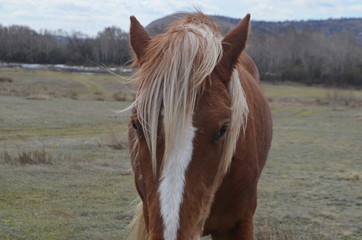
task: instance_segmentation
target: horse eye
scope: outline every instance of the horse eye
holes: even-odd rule
[[[216,142],[222,138],[224,136],[228,129],[229,125],[229,123],[227,123],[223,125],[219,130],[217,134],[214,139],[214,142]]]
[[[135,121],[132,120],[132,126],[138,135],[141,136],[142,134],[141,130]]]

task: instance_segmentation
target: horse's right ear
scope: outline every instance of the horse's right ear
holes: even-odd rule
[[[237,62],[239,57],[244,49],[245,49],[248,35],[249,26],[250,18],[250,14],[247,14],[241,22],[230,32],[226,35],[222,41],[223,49],[223,55],[219,64],[217,67],[218,71],[227,79],[226,83],[228,84],[233,70]]]
[[[149,35],[144,28],[134,16],[131,16],[130,19],[131,23],[130,28],[130,44],[136,56],[138,64],[139,63],[141,63],[145,53],[145,49],[146,49],[151,39]]]

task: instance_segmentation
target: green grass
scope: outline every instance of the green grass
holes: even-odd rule
[[[112,94],[117,91],[128,91],[114,76],[106,75],[85,76],[78,74],[44,71],[1,69],[0,76],[14,78],[14,83],[0,83],[0,239],[125,239],[127,234],[125,228],[132,216],[132,210],[137,196],[130,170],[128,150],[124,148],[127,141],[126,131],[128,118],[117,115],[115,111],[125,108],[130,102],[113,101]],[[336,101],[332,103],[329,89],[296,86],[262,85],[270,99],[274,121],[274,137],[269,159],[260,180],[258,207],[255,219],[256,235],[259,240],[282,239],[295,240],[331,239],[340,240],[359,240],[362,234],[361,219],[362,193],[361,189],[362,173],[362,115],[361,108]],[[46,100],[30,100],[25,97],[32,92],[51,96]],[[362,91],[353,91],[353,97],[358,102],[362,95]],[[94,97],[95,92],[104,96],[103,102]],[[342,90],[337,94],[348,95],[349,91]],[[22,154],[28,157],[21,161]]]
[[[1,68],[0,77],[5,77],[12,78],[14,82],[8,83],[1,83],[0,88],[0,94],[4,95],[21,96],[28,96],[34,94],[46,94],[53,97],[63,97],[87,99],[92,98],[97,98],[102,100],[111,98],[113,94],[119,91],[128,92],[129,90],[124,83],[128,80],[129,76],[122,76],[116,77],[110,74],[104,74],[84,75],[80,73],[59,72],[53,71],[45,71],[9,68]]]
[[[317,229],[325,239],[357,239],[361,235],[362,229],[358,223],[361,219],[361,213],[358,209],[361,204],[362,193],[360,187],[362,176],[362,147],[361,142],[362,122],[358,115],[362,113],[355,109],[341,108],[337,111],[330,107],[309,106],[275,106],[279,110],[274,112],[274,140],[268,163],[262,176],[259,187],[260,192],[259,205],[257,216],[269,216],[282,222],[282,225],[293,223],[296,231],[300,234],[305,233],[306,229]]]
[[[114,111],[124,108],[128,103],[97,101],[83,101],[67,99],[52,99],[45,101],[37,101],[5,96],[0,98],[2,104],[0,108],[1,115],[0,142],[0,239],[117,239],[124,234],[123,230],[131,215],[131,203],[136,197],[131,176],[127,149],[115,150],[107,146],[109,137],[115,132],[126,142],[125,134],[127,118],[123,117],[117,117]],[[18,160],[20,155],[31,154],[37,151],[45,151],[51,164],[24,164]],[[1,158],[1,153],[8,153],[11,162]]]
[[[275,98],[291,98],[314,99],[322,99],[326,97],[326,95],[331,94],[336,91],[343,95],[353,95],[359,98],[362,98],[362,91],[359,91],[351,89],[337,89],[333,88],[313,87],[309,87],[301,85],[281,85],[263,84],[263,90],[267,93],[268,97]]]

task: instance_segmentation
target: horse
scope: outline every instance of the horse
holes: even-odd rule
[[[131,114],[128,132],[130,155],[136,189],[140,198],[138,210],[133,221],[134,231],[133,239],[163,240],[184,240],[197,239],[210,234],[213,240],[239,239],[246,240],[253,240],[253,217],[257,203],[257,183],[266,161],[272,138],[272,119],[268,102],[261,90],[257,67],[245,51],[250,23],[250,14],[246,15],[240,23],[223,38],[216,24],[201,12],[195,12],[170,24],[167,32],[151,37],[134,16],[130,16],[130,43],[134,58],[134,63],[138,68],[133,77],[133,81],[138,85],[135,101],[130,105]]]

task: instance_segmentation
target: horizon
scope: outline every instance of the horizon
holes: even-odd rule
[[[129,33],[129,29],[124,29],[114,25],[105,26],[103,29],[99,29],[99,30],[95,32],[97,33],[92,35],[81,31],[77,29],[73,29],[69,31],[64,29],[59,28],[57,29],[35,29],[28,25],[24,24],[15,24],[5,25],[0,22],[0,26],[5,27],[17,26],[28,27],[39,34],[42,34],[42,32],[48,31],[52,33],[58,32],[60,33],[55,36],[66,37],[71,34],[76,33],[80,33],[84,35],[85,35],[85,37],[93,38],[97,36],[97,34],[103,31],[107,28],[111,27],[115,27],[120,29],[126,33],[128,34]],[[290,20],[289,19],[283,20],[265,20],[251,19],[251,22],[257,22],[278,23],[286,23],[307,22],[311,22],[335,20],[362,20],[362,17],[341,17],[337,18],[329,17],[331,18],[321,19],[312,19]],[[181,13],[179,12],[176,12],[169,14],[153,20],[147,24],[142,26],[146,27],[155,21],[174,14]],[[223,15],[215,14],[211,14],[213,15],[206,14],[209,16],[224,17],[237,20],[241,20],[243,18],[237,18]]]
[[[119,28],[126,32],[129,32],[129,16],[135,15],[142,25],[145,26],[158,19],[177,12],[193,12],[198,9],[208,15],[214,15],[240,19],[247,13],[252,14],[252,21],[279,22],[320,21],[332,19],[353,19],[362,17],[362,2],[354,0],[275,0],[260,0],[256,3],[247,2],[243,0],[223,0],[222,2],[215,0],[186,0],[181,2],[177,0],[136,0],[131,2],[124,0],[106,0],[102,1],[94,0],[52,0],[48,1],[32,0],[0,0],[0,13],[1,25],[6,26],[17,25],[29,27],[37,32],[44,30],[55,31],[60,29],[66,31],[67,33],[80,32],[92,37],[96,35],[107,27],[114,26]]]

